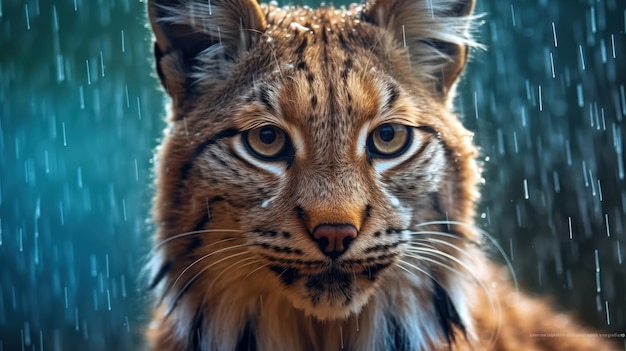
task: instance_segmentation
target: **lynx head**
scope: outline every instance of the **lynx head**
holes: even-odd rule
[[[459,252],[477,238],[463,223],[472,223],[478,175],[471,138],[450,109],[455,86],[468,58],[473,0],[377,0],[343,9],[281,8],[248,0],[153,0],[149,2],[150,21],[156,37],[155,50],[158,76],[171,98],[170,127],[159,153],[157,189],[154,212],[158,227],[153,285],[159,289],[164,309],[194,311],[202,307],[213,313],[228,305],[232,314],[253,314],[261,296],[266,306],[271,300],[322,320],[334,320],[360,313],[370,300],[388,294],[400,303],[408,290],[424,308],[446,315],[452,325],[461,326],[465,314],[454,274],[465,271],[465,257]]]

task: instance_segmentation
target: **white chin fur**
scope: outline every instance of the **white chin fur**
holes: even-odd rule
[[[323,297],[314,305],[309,295],[289,293],[287,296],[288,300],[292,303],[293,307],[304,312],[305,315],[314,317],[321,321],[339,320],[347,318],[352,315],[358,315],[361,311],[363,307],[368,301],[374,290],[373,288],[370,288],[361,290],[353,296],[350,302],[346,304],[340,299],[330,299],[326,296]]]

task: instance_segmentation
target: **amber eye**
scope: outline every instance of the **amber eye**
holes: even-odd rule
[[[371,134],[368,139],[368,150],[371,156],[387,158],[395,157],[406,151],[410,143],[411,135],[411,128],[404,125],[389,123],[378,126]]]
[[[264,126],[247,131],[244,133],[243,138],[245,144],[250,152],[257,157],[264,160],[275,160],[287,155],[287,151],[289,143],[287,136],[281,129],[273,126]]]

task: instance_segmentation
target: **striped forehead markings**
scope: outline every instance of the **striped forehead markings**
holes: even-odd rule
[[[274,105],[274,101],[276,100],[276,93],[272,87],[266,84],[256,84],[254,90],[257,101],[261,102],[270,113],[274,114],[278,113]]]
[[[398,99],[400,95],[400,91],[397,85],[393,83],[389,83],[385,84],[385,92],[383,93],[387,98],[383,105],[385,110],[391,110],[394,104]]]

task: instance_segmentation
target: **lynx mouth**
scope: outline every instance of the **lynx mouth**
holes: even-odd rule
[[[332,265],[325,269],[314,273],[290,267],[272,266],[271,270],[277,274],[280,279],[288,288],[287,296],[296,308],[302,310],[308,315],[312,315],[321,320],[343,318],[358,311],[367,301],[381,272],[391,265],[391,263],[368,265],[361,271],[348,270],[342,267]]]
[[[277,265],[272,265],[269,267],[273,272],[277,274],[280,279],[285,285],[290,286],[297,282],[302,280],[306,281],[305,286],[318,287],[322,286],[332,288],[346,286],[346,283],[361,278],[369,281],[374,282],[378,279],[380,273],[392,264],[391,262],[382,262],[361,267],[355,269],[346,264],[346,267],[334,265],[330,265],[327,267],[313,271],[306,269]]]

